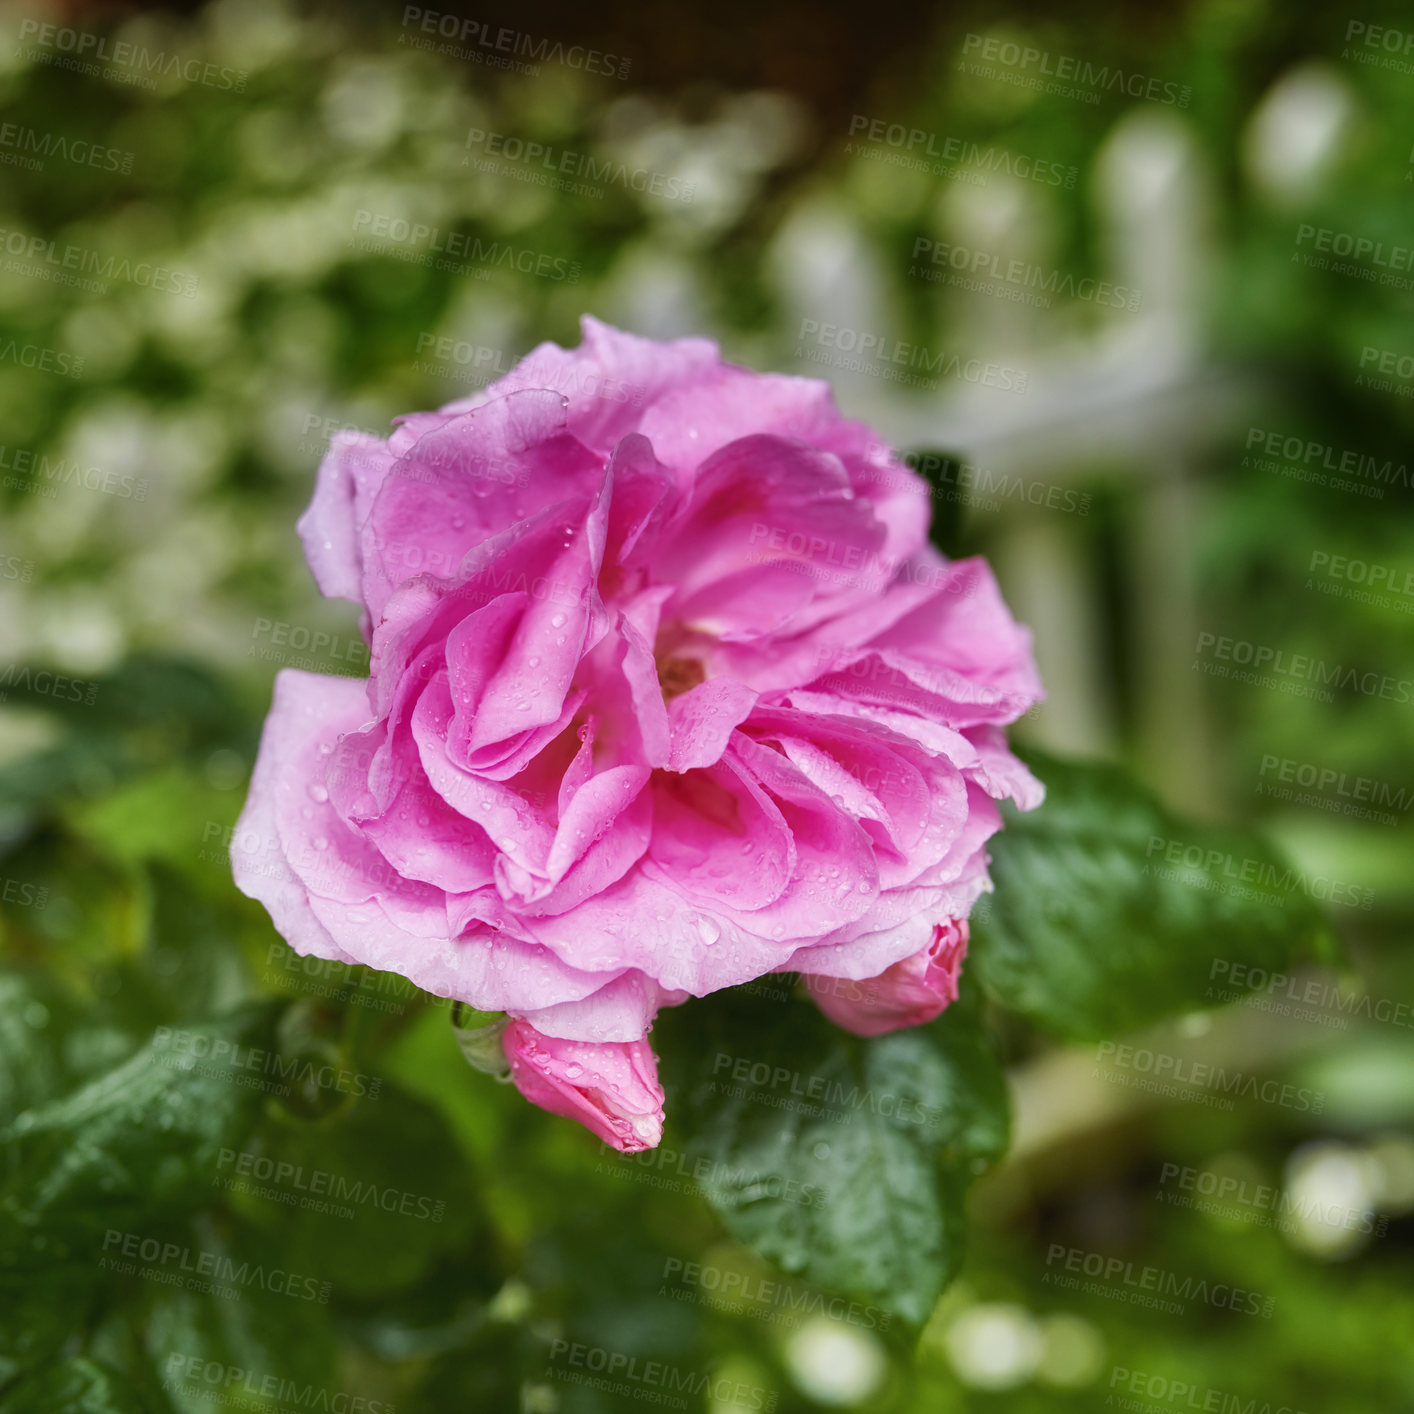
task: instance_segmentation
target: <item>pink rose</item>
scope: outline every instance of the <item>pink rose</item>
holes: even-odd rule
[[[360,605],[372,663],[370,680],[281,671],[233,853],[235,876],[297,951],[400,973],[426,990],[528,1022],[543,1038],[594,1043],[640,1043],[659,1008],[777,971],[868,979],[926,948],[940,920],[963,919],[988,883],[986,841],[999,827],[998,798],[1034,807],[1042,789],[1007,749],[1002,729],[1041,697],[1027,632],[1012,620],[983,560],[947,561],[928,545],[929,491],[866,426],[840,417],[825,383],[731,367],[707,340],[648,341],[586,319],[578,350],[542,344],[501,381],[438,412],[404,416],[389,439],[336,434],[299,530],[320,589]]]
[[[949,920],[935,927],[931,941],[916,953],[891,965],[876,977],[860,982],[815,975],[802,979],[822,1012],[838,1025],[859,1036],[870,1037],[931,1021],[951,1002],[957,999],[959,977],[968,942],[967,921]]]
[[[657,1146],[662,1136],[664,1094],[657,1080],[657,1060],[647,1040],[599,1043],[545,1037],[521,1019],[510,1023],[501,1039],[514,1083],[525,1098],[551,1113],[578,1121],[607,1143],[628,1154]]]

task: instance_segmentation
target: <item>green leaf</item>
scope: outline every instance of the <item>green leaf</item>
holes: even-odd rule
[[[19,887],[7,890],[13,901],[0,904],[0,925],[3,929],[6,955],[38,964],[92,995],[99,988],[96,975],[118,958],[134,956],[148,927],[152,893],[146,877],[112,859],[83,840],[52,826],[38,831],[6,856],[2,872]]]
[[[80,1013],[62,989],[39,973],[0,973],[0,1123],[8,1122],[29,1108],[57,1098],[80,1082],[72,1067],[75,1040],[87,1034],[76,1029]],[[53,1358],[83,1324],[97,1276],[93,1269],[59,1266],[37,1271],[0,1273],[0,1385],[5,1385],[22,1372]]]
[[[194,767],[175,763],[135,776],[94,799],[80,798],[64,806],[63,813],[71,829],[101,852],[130,867],[156,859],[210,889],[217,880],[228,890],[230,868],[226,829],[240,802],[232,792],[215,789]]]
[[[355,1406],[348,1393],[342,1401],[335,1373],[335,1342],[328,1307],[315,1302],[293,1301],[247,1289],[238,1300],[162,1287],[152,1293],[144,1313],[141,1332],[154,1379],[177,1414],[212,1414],[216,1392],[223,1392],[236,1408],[251,1410],[302,1408],[313,1410]]]
[[[1096,1040],[1221,1000],[1222,979],[1235,963],[1281,972],[1305,953],[1327,949],[1329,935],[1309,881],[1250,831],[1190,823],[1175,816],[1114,767],[1063,762],[1033,754],[1027,758],[1047,787],[1047,800],[1037,811],[1022,813],[1006,808],[1006,829],[989,843],[996,894],[981,901],[972,916],[972,944],[965,975],[979,980],[999,1002],[1063,1038]]]
[[[466,1162],[440,1111],[397,1087],[384,1087],[376,1100],[363,1100],[325,1124],[298,1124],[269,1117],[241,1150],[219,1156],[217,1182],[229,1205],[265,1234],[269,1243],[291,1267],[319,1273],[342,1296],[375,1296],[406,1288],[426,1275],[442,1255],[461,1249],[480,1210]]]
[[[87,1358],[77,1358],[45,1368],[0,1398],[0,1414],[79,1414],[148,1414],[148,1408],[119,1375],[101,1363]]]
[[[736,991],[665,1016],[655,1031],[673,1121],[701,1188],[734,1236],[783,1268],[827,1288],[873,1302],[920,1324],[960,1263],[964,1192],[972,1175],[1004,1151],[1008,1126],[1005,1083],[973,999],[952,1006],[936,1023],[865,1041],[842,1032],[805,1001],[782,1004]]]
[[[20,1273],[0,1273],[0,1368],[0,1386],[6,1385],[20,1373],[53,1359],[87,1322],[94,1305],[97,1273],[92,1269],[67,1265]]]
[[[136,656],[98,679],[66,680],[62,691],[35,691],[42,667],[14,664],[5,669],[0,689],[8,698],[6,705],[42,716],[58,739],[39,751],[0,765],[0,835],[14,839],[31,829],[63,799],[77,795],[100,796],[122,780],[180,758],[205,765],[217,749],[251,760],[260,725],[254,702],[243,700],[241,683],[222,679],[202,665],[176,658]]]
[[[560,1408],[566,1411],[605,1410],[621,1407],[625,1399],[614,1405],[565,1401],[558,1405],[545,1401],[534,1405],[525,1395],[546,1370],[545,1352],[541,1344],[533,1343],[523,1327],[487,1323],[468,1337],[461,1338],[457,1351],[431,1363],[425,1379],[406,1402],[399,1401],[399,1414],[443,1414],[452,1410],[509,1410],[519,1408]]]
[[[130,1231],[147,1220],[166,1220],[206,1201],[220,1150],[236,1146],[252,1124],[266,1081],[261,1059],[272,1054],[277,1003],[261,1003],[185,1031],[158,1035],[130,1060],[64,1098],[23,1112],[0,1136],[4,1165],[0,1196],[0,1271],[40,1267],[70,1257],[97,1261],[106,1231]]]
[[[22,1111],[58,1096],[73,1083],[64,1052],[64,1037],[74,1020],[70,1004],[59,987],[43,974],[10,972],[0,974],[0,1124],[11,1121]]]

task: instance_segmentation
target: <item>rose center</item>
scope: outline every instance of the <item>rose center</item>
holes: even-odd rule
[[[706,679],[702,662],[692,657],[660,656],[656,658],[658,678],[664,699],[669,700],[698,685]]]

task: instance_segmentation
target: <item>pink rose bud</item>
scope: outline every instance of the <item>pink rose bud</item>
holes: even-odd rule
[[[967,920],[950,920],[936,927],[931,942],[911,956],[897,962],[876,977],[860,981],[807,975],[802,980],[821,1010],[839,1026],[859,1036],[870,1037],[929,1022],[958,997],[958,979],[969,939]]]
[[[656,1057],[646,1038],[628,1042],[593,1042],[566,1040],[543,1035],[524,1020],[513,1020],[501,1036],[513,1083],[527,1100],[551,1113],[578,1121],[606,1143],[628,1154],[656,1147],[662,1138],[664,1093],[658,1082]]]

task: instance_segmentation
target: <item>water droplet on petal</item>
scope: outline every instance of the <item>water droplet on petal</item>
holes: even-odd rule
[[[309,795],[316,802],[321,804],[327,802],[329,798],[328,791],[324,786],[315,784],[309,787]]]

